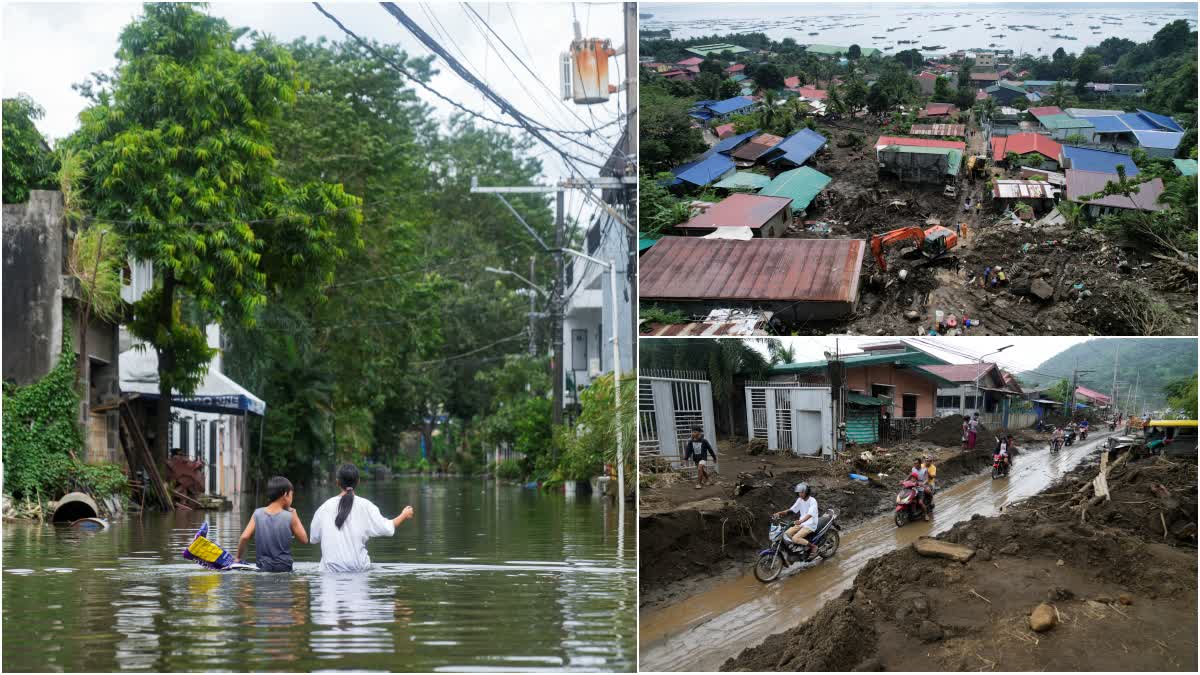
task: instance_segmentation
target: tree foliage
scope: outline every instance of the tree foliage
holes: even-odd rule
[[[55,188],[56,157],[35,125],[35,121],[44,117],[44,109],[29,97],[21,95],[14,98],[3,98],[2,144],[3,148],[3,203],[8,204],[24,203],[28,198],[30,190],[51,189]]]

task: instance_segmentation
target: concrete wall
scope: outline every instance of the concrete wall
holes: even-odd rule
[[[932,381],[904,370],[888,366],[869,366],[847,369],[846,386],[848,390],[858,390],[867,396],[872,395],[872,385],[892,385],[894,394],[892,417],[897,418],[903,417],[903,394],[917,394],[916,417],[933,417],[935,413],[936,384]]]
[[[3,326],[2,371],[3,379],[25,384],[38,380],[49,372],[60,354],[62,329],[63,201],[61,193],[49,191],[32,191],[28,203],[18,205],[3,205]]]

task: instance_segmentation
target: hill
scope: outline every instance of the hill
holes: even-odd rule
[[[1165,387],[1171,381],[1197,375],[1197,341],[1193,339],[1140,338],[1136,339],[1097,339],[1077,344],[1047,359],[1034,370],[1045,375],[1070,377],[1073,368],[1095,371],[1079,374],[1079,385],[1108,394],[1112,387],[1114,353],[1119,349],[1117,382],[1127,384],[1121,387],[1122,392],[1133,387],[1135,380],[1151,407],[1163,405],[1166,401]],[[1023,374],[1022,381],[1039,385],[1053,385],[1059,378],[1042,377],[1030,373]],[[1119,393],[1123,402],[1126,397],[1125,393]]]

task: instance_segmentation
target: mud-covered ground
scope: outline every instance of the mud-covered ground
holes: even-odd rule
[[[811,487],[822,511],[836,510],[840,522],[845,528],[889,509],[902,477],[907,474],[915,457],[933,456],[937,463],[940,489],[990,466],[990,445],[981,440],[975,452],[961,451],[957,421],[952,433],[935,426],[914,440],[895,443],[888,447],[853,446],[844,459],[832,461],[815,458],[798,458],[785,454],[753,454],[744,439],[720,442],[719,465],[721,472],[712,485],[696,491],[694,483],[674,473],[643,474],[639,494],[639,563],[640,607],[651,608],[676,602],[720,580],[741,573],[766,540],[770,514],[789,507],[795,499],[794,484],[804,481]],[[1021,437],[1045,439],[1049,435],[1022,431]],[[850,479],[850,472],[868,476],[869,482]]]
[[[857,576],[853,586],[803,624],[773,636],[726,662],[721,669],[750,671],[947,670],[1174,670],[1195,672],[1197,665],[1197,553],[1196,549],[1197,467],[1195,459],[1150,459],[1114,462],[1107,477],[1111,500],[1089,505],[1081,517],[1082,504],[1093,502],[1090,484],[1099,471],[1095,461],[1079,468],[1036,497],[1011,505],[1000,517],[976,517],[958,524],[936,539],[968,546],[974,554],[966,563],[922,556],[911,546],[870,561]],[[1030,629],[1030,612],[1044,602],[1056,625],[1042,633]]]
[[[804,222],[793,225],[787,237],[862,238],[908,226],[966,224],[966,233],[952,254],[931,263],[903,244],[885,252],[889,272],[881,272],[869,252],[864,263],[858,311],[846,320],[788,326],[802,335],[836,333],[894,335],[924,334],[935,325],[936,310],[981,321],[980,325],[960,330],[966,335],[1196,334],[1196,262],[1166,259],[1140,242],[1110,237],[1096,230],[1034,225],[1004,218],[1005,208],[987,197],[981,212],[962,208],[968,196],[975,205],[983,196],[986,177],[959,179],[957,198],[943,196],[942,186],[904,183],[878,173],[873,148],[881,129],[859,121],[838,121],[836,126],[821,124],[820,131],[829,137],[829,145],[810,164],[833,179],[814,203]],[[1001,267],[1008,281],[984,287],[984,269]],[[985,152],[980,136],[968,138],[970,152]],[[850,143],[852,133],[862,138],[860,146]],[[899,271],[905,270],[908,278],[900,280]],[[1153,301],[1164,304],[1152,312]]]

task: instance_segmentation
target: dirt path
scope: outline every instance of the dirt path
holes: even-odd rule
[[[946,531],[959,522],[981,514],[996,514],[1009,503],[1038,493],[1086,458],[1093,457],[1105,437],[1099,436],[1052,455],[1042,443],[1018,455],[1010,478],[994,481],[985,475],[971,477],[939,492],[932,523],[917,522],[897,529],[889,511],[843,531],[841,548],[834,559],[807,569],[793,570],[779,582],[763,586],[744,565],[740,575],[715,584],[679,603],[643,609],[640,620],[640,665],[645,670],[712,670],[747,646],[758,643],[772,633],[805,620],[851,585],[858,571],[880,555],[906,547],[918,537]]]
[[[1033,498],[1008,505],[1003,514],[961,521],[937,539],[965,546],[974,555],[966,564],[921,556],[910,545],[867,563],[848,589],[822,607],[810,620],[775,636],[723,663],[722,670],[998,670],[1195,671],[1197,666],[1196,541],[1196,461],[1153,458],[1129,463],[1108,475],[1113,499],[1089,510],[1085,521],[1069,506],[1072,497],[1098,473],[1092,452],[1087,463]],[[1029,613],[1044,602],[1058,625],[1045,632],[1030,631]]]

